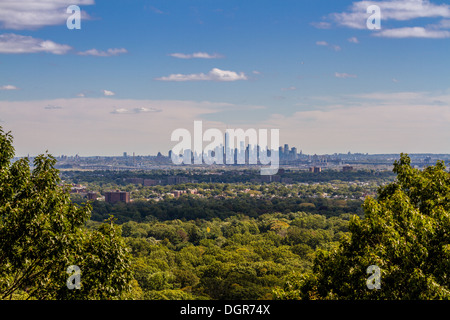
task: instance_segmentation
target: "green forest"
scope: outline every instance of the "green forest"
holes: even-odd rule
[[[122,233],[131,249],[133,260],[132,266],[135,277],[142,290],[142,299],[274,299],[273,292],[275,287],[283,285],[289,276],[306,272],[311,269],[315,250],[320,248],[327,249],[336,244],[339,239],[347,229],[349,214],[329,218],[319,215],[298,212],[283,214],[279,213],[263,214],[255,218],[242,215],[236,215],[225,219],[215,218],[208,220],[201,219],[182,221],[178,219],[145,223],[130,221],[122,224]]]

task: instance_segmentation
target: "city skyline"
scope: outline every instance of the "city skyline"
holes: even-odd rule
[[[448,74],[450,43],[450,5],[441,0],[353,1],[245,1],[227,0],[186,2],[179,0],[167,1],[81,0],[64,1],[48,0],[40,6],[32,6],[28,0],[5,0],[0,3],[0,124],[4,131],[12,131],[17,156],[36,155],[47,151],[55,155],[106,156],[119,155],[124,151],[147,155],[168,152],[176,143],[170,141],[171,133],[178,128],[192,128],[194,121],[202,120],[206,128],[279,129],[281,142],[296,146],[306,154],[329,154],[353,152],[375,154],[423,153],[446,154],[450,149],[450,84]],[[369,15],[366,11],[368,3],[378,5],[381,11],[381,29],[369,30],[366,25]],[[81,29],[68,30],[66,22],[71,15],[65,11],[70,4],[81,7]]]

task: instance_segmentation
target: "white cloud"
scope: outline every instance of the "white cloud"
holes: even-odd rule
[[[0,90],[17,90],[20,88],[15,87],[17,86],[11,85],[2,85],[4,86],[0,86]]]
[[[438,30],[429,30],[423,27],[404,27],[406,28],[386,29],[381,31],[374,34],[374,35],[379,37],[398,38],[435,38],[433,39],[442,38],[450,38],[450,31]]]
[[[160,112],[162,110],[154,108],[138,107],[140,108],[134,108],[133,111],[137,113],[156,112]]]
[[[168,76],[164,77],[157,78],[154,80],[165,81],[179,81],[177,82],[186,81],[211,81],[226,82],[242,80],[247,80],[247,76],[243,72],[237,73],[233,71],[222,70],[217,68],[214,68],[206,74],[202,73],[192,74],[172,74]]]
[[[328,43],[329,42],[323,41],[318,41],[317,40],[316,45],[321,46],[325,46],[330,47],[336,51],[340,51],[341,49],[341,47],[337,45],[333,45]]]
[[[434,4],[427,0],[393,0],[389,1],[383,1],[375,3],[380,6],[383,19],[390,19],[404,21],[419,18],[446,17],[450,17],[450,6],[446,4]],[[368,4],[368,1],[362,1],[359,6],[361,8],[367,8]]]
[[[110,113],[115,114],[137,114],[142,113],[157,112],[161,112],[161,110],[160,109],[141,107],[137,108],[134,108],[130,110],[125,108],[117,108],[113,111]]]
[[[442,20],[438,23],[437,23],[435,27],[439,28],[450,29],[450,19],[444,19]]]
[[[125,108],[118,108],[116,109],[110,113],[114,114],[124,114],[129,113],[129,110]]]
[[[114,96],[115,94],[114,92],[107,90],[103,90],[104,97],[105,96]]]
[[[103,57],[116,56],[120,54],[123,54],[129,52],[124,48],[111,48],[104,51],[100,51],[96,49],[92,49],[85,51],[76,53],[79,55],[86,56],[96,56]]]
[[[159,14],[164,14],[164,12],[157,8],[152,6],[144,6],[145,9],[147,9],[147,8],[153,12]]]
[[[350,6],[348,11],[340,13],[334,13],[330,15],[331,19],[335,21],[339,25],[359,29],[365,29],[367,18],[372,14],[367,12],[367,8],[371,5],[376,5],[380,7],[383,22],[389,20],[405,21],[420,18],[450,18],[450,6],[446,4],[434,4],[427,0],[387,0],[385,1],[359,1],[355,2]]]
[[[44,109],[51,110],[58,110],[63,108],[60,106],[48,105],[44,107]]]
[[[0,26],[5,29],[21,30],[25,29],[32,30],[47,26],[60,25],[65,25],[67,18],[71,15],[66,12],[67,7],[70,5],[78,5],[82,6],[95,4],[94,0],[72,0],[68,1],[64,0],[47,0],[43,1],[29,0],[0,0]],[[81,19],[87,19],[90,17],[82,9],[81,14]]]
[[[7,54],[35,53],[45,52],[59,55],[68,53],[72,49],[69,45],[59,44],[49,40],[44,40],[27,36],[19,35],[9,33],[11,34],[0,34],[0,53]]]
[[[280,89],[283,91],[293,91],[297,89],[295,86],[291,86],[289,87]]]
[[[352,37],[348,39],[348,42],[353,43],[357,43],[355,44],[359,43],[359,41],[356,37]]]
[[[374,93],[355,94],[345,96],[348,98],[354,98],[370,102],[375,104],[380,105],[384,103],[391,105],[399,105],[428,104],[438,96],[434,97],[431,95],[424,92],[392,92],[388,93],[380,92],[372,92]],[[443,98],[444,100],[447,98]],[[442,99],[441,97],[438,98]]]
[[[212,59],[223,58],[223,56],[217,53],[211,54],[204,52],[198,52],[190,54],[178,53],[172,53],[168,55],[170,56],[181,59],[192,59],[196,58],[201,59]]]
[[[332,27],[331,23],[322,21],[323,22],[313,22],[310,24],[319,29],[328,29]]]
[[[335,77],[338,78],[344,78],[342,79],[351,78],[357,78],[357,75],[345,73],[341,73],[335,72]]]
[[[426,18],[430,19],[437,18],[443,19],[440,22],[426,26],[405,27],[393,28],[389,27],[379,32],[373,32],[373,36],[396,38],[431,38],[433,39],[450,37],[450,32],[441,29],[450,28],[450,5],[446,4],[435,4],[428,0],[394,0],[372,1],[354,1],[346,11],[339,13],[332,13],[327,16],[327,22],[316,23],[312,25],[318,27],[322,24],[325,24],[333,22],[337,25],[357,29],[367,29],[367,20],[373,13],[367,13],[367,8],[371,5],[376,5],[380,7],[381,15],[381,21],[384,29],[387,26],[389,21],[407,21],[422,18]]]

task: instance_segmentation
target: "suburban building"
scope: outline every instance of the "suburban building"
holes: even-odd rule
[[[353,171],[353,167],[351,166],[344,166],[342,169],[343,172],[349,172]]]
[[[128,192],[116,190],[116,191],[105,192],[105,202],[112,203],[122,202],[129,203],[130,201],[130,193]]]

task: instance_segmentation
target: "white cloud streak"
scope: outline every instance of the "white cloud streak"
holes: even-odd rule
[[[115,94],[114,92],[107,90],[103,90],[104,97],[105,96],[114,96]]]
[[[436,5],[427,0],[387,0],[385,1],[358,1],[353,3],[347,12],[337,13],[331,14],[331,17],[337,24],[351,28],[364,29],[366,28],[366,20],[372,14],[367,12],[367,8],[371,5],[376,5],[380,7],[383,21],[391,20],[404,21],[420,18],[450,18],[450,6],[445,4]]]
[[[63,108],[60,106],[48,105],[44,107],[44,109],[49,110],[58,110]]]
[[[341,78],[345,79],[350,78],[357,78],[357,75],[354,74],[342,73],[335,72],[335,77],[337,78]]]
[[[223,55],[217,54],[218,53],[211,54],[204,52],[198,52],[190,54],[178,53],[172,53],[168,55],[175,58],[184,59],[214,59],[223,58]]]
[[[378,32],[373,32],[373,36],[393,38],[428,38],[432,39],[449,38],[450,34],[448,31],[442,30],[448,28],[450,24],[448,18],[450,18],[450,5],[446,4],[435,4],[428,0],[398,0],[368,1],[354,1],[347,11],[339,13],[331,13],[327,18],[330,22],[322,22],[331,24],[331,21],[337,25],[357,29],[367,29],[367,20],[372,13],[367,13],[367,8],[371,5],[376,5],[380,7],[382,25],[386,26],[387,21],[407,21],[422,18],[438,18],[442,19],[440,22],[432,25],[422,26],[391,28],[382,27],[384,29]],[[314,23],[315,27],[319,27],[321,23]]]
[[[35,30],[46,26],[63,25],[65,24],[67,19],[70,15],[65,11],[69,5],[76,5],[83,6],[95,4],[94,0],[47,0],[43,1],[29,0],[0,0],[0,25],[3,29],[18,30]],[[81,19],[89,19],[89,16],[82,9],[81,14]]]
[[[128,51],[124,48],[111,48],[104,51],[100,51],[96,49],[92,49],[85,51],[76,53],[79,55],[86,56],[92,56],[105,57],[116,56],[122,54],[128,53]]]
[[[126,108],[119,108],[113,109],[115,110],[110,113],[114,114],[135,114],[142,113],[157,112],[161,112],[161,110],[160,109],[152,108],[141,107],[137,108],[134,108],[130,110]]]
[[[405,28],[387,29],[383,30],[375,34],[373,36],[392,38],[426,38],[435,39],[450,38],[450,31],[440,30],[430,30],[423,27],[403,27]]]
[[[157,78],[154,80],[163,81],[174,81],[178,82],[189,81],[208,81],[229,82],[241,80],[248,80],[247,76],[242,72],[241,73],[237,73],[233,71],[222,70],[217,68],[214,68],[206,74],[205,73],[189,74],[172,74],[168,76],[164,77]]]
[[[336,51],[340,51],[341,49],[341,47],[337,45],[333,45],[328,43],[329,42],[323,41],[318,41],[317,40],[316,45],[320,46],[324,46],[329,47]]]
[[[0,54],[12,54],[35,53],[50,53],[59,55],[68,53],[73,48],[68,45],[56,43],[50,40],[44,40],[27,36],[19,35],[10,33],[8,34],[0,34]]]
[[[7,91],[12,90],[16,90],[20,89],[13,85],[2,85],[4,86],[0,86],[0,90]]]
[[[323,21],[321,22],[313,22],[310,24],[319,29],[330,29],[332,26],[332,24],[328,22]]]

